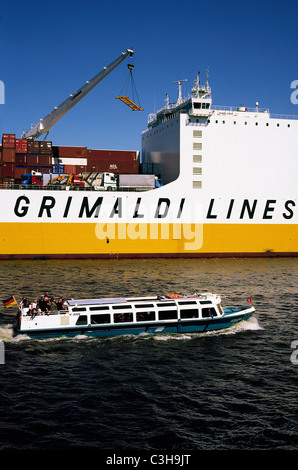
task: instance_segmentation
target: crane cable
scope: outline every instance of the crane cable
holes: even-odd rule
[[[129,74],[119,95],[114,98],[119,99],[127,105],[134,111],[143,111],[143,108],[141,108],[136,88],[134,80],[132,73],[133,68],[134,70],[134,65],[130,64],[126,64],[129,70]],[[132,100],[129,98],[128,93],[128,88],[131,87],[132,95]],[[125,92],[123,92],[123,91],[125,87]],[[136,100],[137,100],[138,104],[136,104]],[[136,98],[135,97],[136,94]]]

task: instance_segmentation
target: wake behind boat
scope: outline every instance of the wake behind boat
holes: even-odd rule
[[[20,307],[17,317],[16,334],[25,334],[33,338],[43,338],[64,336],[71,337],[82,335],[100,337],[106,337],[120,335],[129,335],[169,333],[200,333],[209,331],[226,329],[239,322],[250,318],[256,310],[252,305],[239,307],[221,307],[221,296],[211,293],[189,295],[179,294],[168,294],[160,296],[117,298],[110,298],[66,300],[60,310],[43,311],[39,308],[34,309],[33,313],[26,308]],[[247,299],[251,304],[251,298]]]

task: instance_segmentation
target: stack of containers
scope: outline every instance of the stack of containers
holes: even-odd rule
[[[139,162],[138,160],[139,152],[135,151],[115,150],[110,150],[90,149],[87,153],[88,160],[87,171],[92,172],[112,172],[116,174],[135,174],[139,173]]]
[[[20,183],[23,174],[35,171],[43,173],[53,173],[57,174],[66,173],[70,173],[74,174],[96,172],[96,173],[111,172],[117,174],[136,174],[140,172],[139,157],[139,151],[113,150],[90,149],[80,146],[52,146],[52,142],[46,141],[36,141],[24,139],[16,139],[14,134],[3,134],[2,139],[2,149],[0,146],[0,183]]]
[[[76,174],[86,172],[87,164],[87,147],[77,146],[53,146],[53,156],[52,160],[53,168],[53,173],[69,173]]]
[[[0,161],[1,165],[0,176],[1,180],[1,184],[13,183],[15,175],[15,147],[16,143],[15,134],[2,134],[2,148]]]

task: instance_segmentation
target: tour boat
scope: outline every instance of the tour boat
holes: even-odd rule
[[[33,313],[21,307],[18,312],[16,330],[17,334],[25,334],[32,338],[67,337],[74,337],[80,335],[96,337],[106,337],[120,335],[161,334],[201,333],[229,328],[239,322],[248,320],[255,312],[251,298],[246,299],[250,304],[243,306],[222,307],[221,302],[221,295],[209,293],[196,294],[172,294],[144,297],[108,298],[69,300],[65,301],[62,310],[43,312],[37,308]]]

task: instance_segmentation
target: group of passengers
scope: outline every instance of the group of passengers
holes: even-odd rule
[[[28,315],[34,317],[41,314],[47,314],[47,315],[55,313],[59,311],[67,309],[67,303],[61,296],[57,302],[55,298],[50,296],[48,292],[45,293],[41,295],[39,299],[35,302],[30,302],[27,297],[23,297],[23,298],[19,305],[22,315]]]

